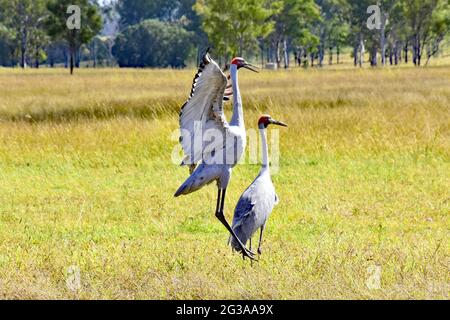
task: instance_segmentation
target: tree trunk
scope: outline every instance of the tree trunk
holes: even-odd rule
[[[380,40],[381,56],[381,60],[382,66],[385,66],[386,62],[386,39],[385,30],[387,18],[386,14],[383,13],[382,15],[381,22],[381,31]]]
[[[26,46],[25,48],[22,44],[21,46],[21,61],[20,65],[22,69],[26,68]]]
[[[339,66],[340,62],[340,47],[341,46],[337,45],[337,63]]]
[[[333,63],[333,47],[330,47],[329,50],[329,65],[331,66]]]
[[[67,55],[67,51],[65,47],[63,51],[64,63],[64,68],[68,68],[68,62],[70,58],[70,48],[69,51],[69,56]]]
[[[321,45],[319,46],[318,57],[318,66],[321,67],[323,66],[323,46]]]
[[[295,58],[297,65],[298,63],[298,67],[301,67],[302,63],[302,57],[304,53],[303,52],[303,48],[299,47],[297,47],[296,52],[296,56]]]
[[[264,68],[264,48],[262,44],[261,47],[261,67]]]
[[[408,53],[409,49],[408,46],[408,42],[406,42],[404,49],[404,61],[406,65],[408,62]]]
[[[23,70],[26,66],[26,62],[25,53],[22,47],[21,50],[21,63],[20,65],[22,69],[23,67]]]
[[[396,66],[398,65],[399,61],[399,52],[398,47],[396,42],[394,49],[394,57],[395,61],[394,62]]]
[[[421,47],[420,38],[418,39],[417,52],[417,64],[420,68],[421,64],[422,49]]]
[[[371,56],[371,65],[372,67],[376,67],[378,62],[377,59],[377,57],[378,51],[376,46],[373,46]]]
[[[21,64],[21,68],[26,68],[26,59],[27,45],[28,41],[27,36],[28,33],[25,27],[21,32],[21,43],[20,47],[21,61],[20,66]]]
[[[96,68],[97,66],[97,55],[96,44],[94,40],[93,47],[93,68]]]
[[[39,64],[39,49],[36,49],[35,56],[35,68],[38,69],[39,69],[40,65]]]
[[[419,33],[416,33],[414,37],[414,54],[413,59],[414,65],[420,67],[421,63],[421,50],[420,37]]]
[[[277,68],[279,69],[281,67],[281,63],[280,48],[280,42],[278,39],[276,42],[276,58]]]
[[[284,55],[284,59],[285,69],[288,69],[289,67],[289,59],[288,50],[287,41],[288,40],[284,39],[283,44]]]
[[[76,68],[80,68],[81,54],[81,48],[77,49],[75,49],[75,66]]]
[[[70,59],[70,74],[73,75],[74,67],[75,52],[75,48],[72,47],[69,49],[70,53],[69,51]]]
[[[364,60],[364,54],[365,50],[364,45],[364,39],[362,33],[360,36],[359,54],[359,67],[361,68],[363,66]]]

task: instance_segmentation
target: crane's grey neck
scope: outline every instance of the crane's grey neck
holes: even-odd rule
[[[242,105],[242,101],[240,93],[238,77],[238,70],[237,66],[233,64],[230,71],[231,72],[231,76],[233,91],[233,115],[231,120],[230,125],[234,126],[238,126],[243,128],[245,127],[243,109]]]
[[[262,129],[260,126],[260,132],[262,144],[261,143],[262,157],[262,161],[261,174],[266,172],[270,172],[269,155],[267,137],[267,132],[266,128],[262,127]]]

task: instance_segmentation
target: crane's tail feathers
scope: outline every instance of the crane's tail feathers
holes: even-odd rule
[[[215,180],[216,180],[216,175],[212,178],[207,176],[207,174],[203,172],[195,171],[183,184],[177,191],[174,196],[178,197],[182,195],[186,195],[194,192],[200,189],[209,184]],[[190,169],[193,170],[192,166]]]
[[[186,194],[185,192],[186,186],[182,185],[176,192],[174,195],[174,197],[178,197],[184,194]]]

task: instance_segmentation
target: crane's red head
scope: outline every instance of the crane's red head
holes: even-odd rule
[[[237,69],[244,68],[245,68],[254,72],[258,73],[259,72],[255,69],[258,67],[251,65],[252,64],[246,62],[245,59],[244,59],[240,57],[236,57],[231,61],[231,65],[236,65],[237,67]]]
[[[285,127],[289,127],[286,124],[276,120],[272,119],[273,118],[269,115],[264,115],[262,116],[261,116],[258,123],[258,127],[261,129],[266,129],[270,124],[277,125]]]

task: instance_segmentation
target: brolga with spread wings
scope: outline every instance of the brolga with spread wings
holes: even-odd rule
[[[237,242],[243,254],[251,259],[255,259],[255,254],[246,248],[236,235],[227,221],[224,214],[224,208],[226,193],[231,177],[232,170],[242,158],[246,145],[246,133],[242,101],[240,93],[238,78],[238,71],[242,68],[257,72],[256,68],[241,58],[234,58],[231,63],[230,70],[231,85],[228,85],[227,77],[215,61],[206,53],[203,57],[197,74],[194,79],[190,96],[180,112],[180,127],[181,133],[180,140],[185,156],[181,166],[189,166],[190,176],[175,193],[175,197],[192,193],[213,182],[217,182],[218,194],[215,215],[227,229]],[[233,115],[231,121],[227,122],[224,112],[224,101],[228,99],[233,95]]]

